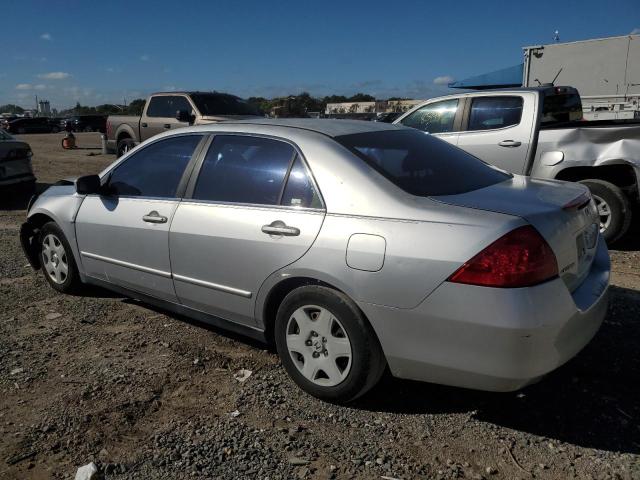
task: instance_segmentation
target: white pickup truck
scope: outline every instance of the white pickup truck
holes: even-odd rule
[[[601,231],[608,242],[613,242],[624,235],[631,223],[632,211],[639,203],[640,165],[640,122],[612,120],[604,121],[582,121],[582,104],[577,90],[571,87],[541,86],[542,87],[478,91],[431,99],[418,105],[394,121],[436,135],[487,162],[513,173],[543,178],[580,182],[589,187],[598,207]]]

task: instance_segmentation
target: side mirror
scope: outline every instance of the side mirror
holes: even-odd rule
[[[100,177],[97,175],[86,175],[78,178],[75,182],[76,193],[85,195],[90,194],[96,194],[100,192],[101,186]]]
[[[186,122],[190,124],[192,124],[194,120],[193,116],[186,110],[178,110],[176,113],[176,119],[181,122]]]

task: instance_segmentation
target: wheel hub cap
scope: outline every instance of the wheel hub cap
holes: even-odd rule
[[[47,234],[42,242],[42,264],[46,273],[53,282],[57,284],[61,284],[65,282],[68,276],[69,266],[68,267],[66,252],[62,243],[56,235],[52,234]]]
[[[329,311],[322,307],[309,305],[297,309],[290,318],[287,327],[286,343],[289,354],[294,364],[302,375],[308,380],[318,385],[325,386],[334,386],[342,382],[347,376],[351,368],[352,352],[349,338],[341,322]]]

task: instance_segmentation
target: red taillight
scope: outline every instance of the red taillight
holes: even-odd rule
[[[524,226],[515,229],[501,237],[459,268],[447,281],[482,286],[506,288],[526,287],[538,284],[558,276],[557,261],[555,255],[546,241],[532,226]]]

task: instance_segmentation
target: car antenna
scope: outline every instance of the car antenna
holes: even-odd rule
[[[561,67],[558,72],[554,78],[551,83],[552,86],[553,84],[554,86],[555,82],[559,76],[563,69],[563,67]]]

